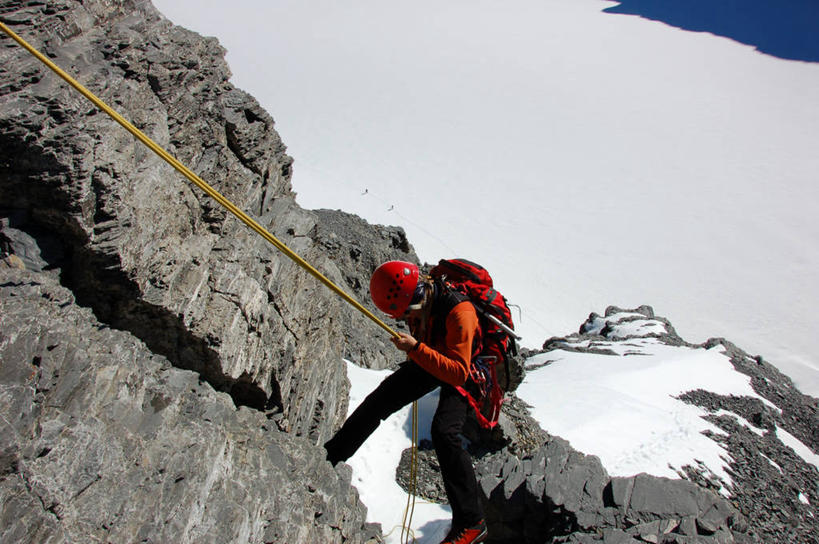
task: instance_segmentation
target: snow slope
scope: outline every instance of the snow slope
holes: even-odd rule
[[[777,409],[753,390],[748,376],[736,372],[721,346],[710,349],[668,345],[651,336],[631,338],[635,334],[661,334],[666,331],[654,331],[660,322],[647,321],[651,326],[638,327],[640,322],[630,321],[616,328],[609,341],[595,341],[594,349],[613,351],[617,356],[557,350],[533,357],[526,363],[531,367],[541,367],[530,371],[516,394],[533,407],[533,415],[549,432],[565,438],[578,450],[597,455],[611,476],[630,476],[641,472],[673,478],[679,477],[677,470],[700,461],[729,485],[732,478],[724,471],[726,453],[720,445],[703,434],[705,430],[725,434],[719,428],[703,419],[706,410],[680,401],[676,397],[688,391],[703,389],[717,394],[754,397]],[[589,347],[589,341],[566,345]],[[621,314],[606,320],[616,324]]]
[[[519,328],[530,347],[572,328],[580,317],[612,303],[625,308],[649,303],[674,323],[682,337],[696,342],[722,335],[779,366],[807,393],[819,395],[819,352],[813,340],[813,309],[819,299],[819,222],[814,218],[819,198],[819,63],[785,60],[754,49],[777,52],[770,42],[797,33],[789,48],[803,46],[801,58],[811,60],[816,39],[798,31],[811,28],[816,9],[800,15],[774,2],[776,18],[757,24],[772,9],[763,2],[732,4],[716,12],[703,1],[680,10],[679,3],[611,2],[600,0],[418,1],[406,6],[372,0],[344,2],[155,0],[155,4],[174,22],[221,39],[237,85],[251,92],[273,115],[295,161],[294,187],[303,206],[341,208],[373,222],[402,225],[422,259],[432,262],[444,256],[463,256],[485,264],[509,299],[523,308]],[[678,26],[714,32],[691,32],[663,23],[664,19]],[[642,14],[657,21],[614,12]]]

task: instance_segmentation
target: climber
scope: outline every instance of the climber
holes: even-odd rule
[[[452,526],[442,544],[470,544],[482,542],[487,538],[487,529],[479,499],[477,482],[470,456],[464,449],[459,435],[471,406],[455,388],[464,384],[468,378],[473,352],[480,343],[480,331],[474,306],[456,293],[445,291],[430,277],[421,275],[416,264],[391,260],[379,266],[372,275],[370,285],[371,297],[378,308],[395,319],[405,320],[411,333],[401,333],[391,340],[408,358],[370,394],[350,416],[338,432],[325,445],[328,460],[334,465],[351,457],[383,420],[403,407],[440,387],[439,403],[431,425],[432,438],[452,512]]]

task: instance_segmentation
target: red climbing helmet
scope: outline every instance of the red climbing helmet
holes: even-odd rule
[[[372,275],[370,283],[370,292],[372,300],[379,309],[394,318],[401,318],[413,300],[419,281],[419,269],[415,264],[401,261],[389,261],[379,266]]]

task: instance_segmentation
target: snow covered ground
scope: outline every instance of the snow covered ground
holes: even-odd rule
[[[589,313],[613,304],[626,308],[648,303],[674,323],[680,335],[695,343],[719,335],[781,367],[805,392],[819,395],[819,351],[814,340],[813,310],[819,299],[819,224],[815,214],[819,200],[819,58],[815,28],[819,15],[816,3],[746,2],[673,2],[612,2],[600,0],[419,1],[406,5],[370,0],[344,2],[155,0],[157,7],[175,22],[221,40],[237,84],[254,95],[273,116],[295,162],[293,184],[303,207],[341,208],[376,223],[403,225],[422,260],[461,255],[486,265],[507,297],[524,310],[518,326],[530,347],[570,330]],[[655,21],[614,12],[641,13]],[[779,54],[795,48],[801,56]],[[671,25],[714,32],[691,32]]]

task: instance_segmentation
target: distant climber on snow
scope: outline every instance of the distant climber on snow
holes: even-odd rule
[[[479,498],[477,481],[469,454],[463,449],[460,434],[468,414],[476,405],[463,387],[476,375],[474,366],[478,354],[482,352],[482,333],[476,308],[469,296],[452,288],[433,270],[431,275],[422,275],[415,264],[399,261],[390,261],[379,266],[371,277],[370,292],[375,305],[393,318],[404,320],[409,326],[410,334],[402,333],[391,339],[397,348],[407,354],[408,359],[373,391],[350,416],[335,436],[325,444],[328,460],[334,465],[351,457],[383,420],[403,407],[440,387],[440,400],[431,425],[431,433],[453,517],[451,529],[442,544],[472,544],[482,542],[487,538],[487,529]],[[441,262],[461,264],[476,265],[462,260]]]

